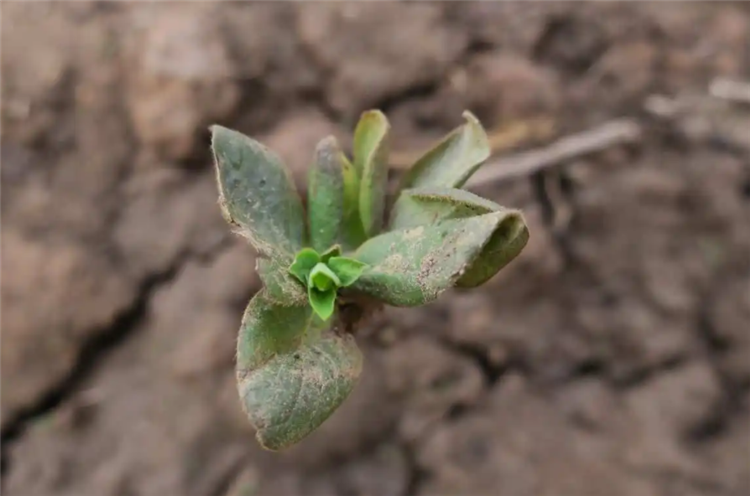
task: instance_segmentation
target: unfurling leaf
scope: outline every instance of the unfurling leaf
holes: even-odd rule
[[[522,214],[519,210],[508,209],[467,191],[453,188],[436,188],[426,187],[403,191],[398,200],[391,223],[391,229],[402,229],[433,224],[444,220],[465,218],[492,212],[502,213],[503,217],[489,241],[471,265],[467,269],[456,285],[462,287],[475,287],[485,282],[518,256],[528,241],[529,233]]]
[[[341,253],[341,247],[338,245],[332,245],[329,249],[322,253],[320,258],[322,262],[327,263],[330,258],[339,256]]]
[[[357,260],[345,257],[332,257],[328,262],[328,266],[337,276],[340,282],[339,287],[347,287],[353,284],[361,275],[367,266],[366,264]]]
[[[462,186],[468,179],[489,156],[491,151],[486,133],[474,115],[467,111],[463,113],[466,123],[451,132],[440,142],[419,159],[406,173],[401,183],[401,189],[432,186],[457,188]]]
[[[345,160],[336,140],[332,135],[321,141],[316,148],[314,162],[309,174],[308,191],[308,213],[310,228],[310,238],[313,248],[320,252],[324,251],[339,240],[344,216],[344,196],[343,161]]]
[[[240,133],[214,124],[211,128],[212,134],[212,147],[216,164],[221,209],[227,221],[238,226],[240,231],[262,255],[278,256],[280,250],[291,256],[303,246],[305,231],[303,207],[289,172],[278,157],[260,143]]]
[[[246,413],[256,429],[259,442],[268,449],[277,450],[298,442],[324,422],[346,398],[356,383],[361,371],[362,357],[351,335],[340,336],[328,330],[312,329],[310,306],[283,307],[270,300],[263,289],[250,302],[244,316],[238,341],[236,373],[239,393]]]
[[[313,268],[321,261],[321,256],[314,249],[306,248],[301,250],[296,254],[294,262],[289,268],[289,272],[297,278],[303,284],[307,285],[308,277]]]
[[[385,233],[369,240],[360,247],[355,254],[356,258],[370,266],[351,287],[395,306],[413,306],[425,304],[437,298],[439,294],[453,285],[473,263],[502,221],[504,215],[498,211],[462,219],[450,219],[434,224]]]
[[[368,111],[363,114],[356,128],[354,136],[354,166],[360,178],[359,195],[359,211],[364,233],[368,237],[378,233],[382,226],[384,212],[387,180],[388,134],[390,126],[384,114],[379,111]]]
[[[325,291],[339,287],[340,283],[339,279],[335,273],[324,263],[318,263],[310,273],[308,283],[309,286],[321,291]]]

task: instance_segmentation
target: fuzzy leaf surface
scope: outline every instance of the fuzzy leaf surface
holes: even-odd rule
[[[222,212],[227,221],[239,227],[240,232],[249,239],[259,253],[270,256],[281,250],[293,255],[304,243],[305,229],[302,203],[293,183],[291,175],[278,156],[256,141],[240,133],[214,124],[211,128],[212,134],[212,147],[215,160]]]
[[[340,336],[327,332],[320,340],[302,345],[294,352],[277,355],[256,370],[237,370],[238,388],[245,409],[251,422],[257,430],[256,438],[265,449],[279,450],[299,442],[316,429],[335,411],[348,396],[356,384],[362,369],[362,356],[351,335]]]
[[[395,306],[417,306],[433,301],[445,290],[451,287],[473,263],[500,224],[504,216],[499,211],[467,218],[446,220],[438,223],[385,233],[369,240],[360,247],[354,257],[370,266],[350,288],[369,295]]]
[[[467,191],[455,188],[439,187],[422,187],[402,191],[393,207],[389,226],[389,230],[396,230],[427,225],[449,219],[464,218],[502,210],[503,207],[489,200]]]
[[[303,283],[296,279],[297,276],[290,273],[290,259],[275,257],[273,258],[259,258],[256,262],[256,268],[259,275],[264,284],[264,288],[268,298],[283,306],[300,306],[306,304],[307,298],[307,294]]]
[[[463,115],[466,122],[443,138],[437,145],[423,155],[406,173],[401,183],[401,189],[432,186],[449,187],[457,188],[462,186],[489,156],[491,152],[487,136],[481,124],[474,115],[467,111]]]
[[[269,296],[265,288],[254,296],[246,308],[242,321],[237,344],[237,368],[248,371],[256,369],[278,354],[288,353],[293,351],[301,345],[311,321],[312,312],[308,304],[293,306],[285,306],[278,303]]]
[[[339,336],[324,326],[311,315],[310,307],[283,307],[270,300],[262,289],[251,301],[244,315],[238,341],[236,374],[239,394],[245,411],[257,431],[257,440],[267,449],[278,450],[298,442],[322,424],[343,402],[356,384],[362,368],[362,356],[351,335]]]
[[[503,217],[489,241],[480,254],[466,270],[464,274],[455,284],[460,287],[475,287],[485,282],[518,256],[528,241],[529,233],[521,211],[506,208],[467,191],[453,188],[441,188],[427,187],[403,191],[396,204],[391,222],[391,229],[401,229],[431,224],[449,219],[465,218],[492,212],[502,213]]]
[[[387,181],[388,133],[390,127],[386,117],[382,112],[374,110],[363,114],[355,130],[354,139],[354,166],[360,177],[359,196],[359,206],[360,216],[364,232],[367,237],[371,236],[379,232],[382,227],[384,212]]]
[[[339,240],[344,216],[344,202],[343,153],[333,135],[321,140],[316,149],[313,165],[309,173],[308,190],[308,212],[310,228],[310,238],[312,246],[319,252],[323,252]]]

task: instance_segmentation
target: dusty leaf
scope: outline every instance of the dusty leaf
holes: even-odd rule
[[[389,230],[395,230],[427,225],[447,219],[464,218],[504,209],[500,205],[465,190],[443,187],[422,187],[402,191],[393,207],[389,224]]]
[[[344,203],[343,154],[336,140],[332,135],[321,141],[316,148],[314,161],[309,173],[308,190],[308,215],[310,227],[310,238],[312,246],[321,253],[339,240],[344,214]]]
[[[343,402],[356,384],[362,368],[362,356],[351,335],[340,336],[326,330],[319,339],[305,341],[296,349],[278,353],[257,367],[237,367],[238,390],[245,410],[251,422],[255,426],[257,439],[263,447],[273,450],[279,450],[299,442],[323,423]],[[269,332],[275,329],[265,329]]]
[[[270,298],[265,288],[252,298],[245,311],[242,321],[237,344],[237,369],[245,371],[255,370],[276,355],[292,352],[302,344],[311,319],[312,312],[305,299],[305,305],[283,306]]]
[[[254,247],[262,254],[271,256],[282,250],[292,255],[303,246],[305,229],[302,204],[289,172],[277,156],[260,143],[240,133],[214,124],[211,128],[212,134],[212,147],[215,160],[222,212],[229,222],[239,227],[239,231],[250,240]]]
[[[485,282],[518,256],[528,241],[529,233],[521,211],[503,207],[491,201],[464,190],[449,188],[426,187],[403,191],[394,207],[393,214],[390,225],[390,229],[401,229],[427,225],[449,219],[465,218],[492,212],[502,213],[503,217],[489,241],[474,261],[466,270],[463,276],[455,284],[461,287],[475,287]]]
[[[268,298],[281,305],[286,306],[298,306],[306,304],[307,298],[307,294],[304,285],[305,283],[298,280],[290,271],[290,266],[291,260],[287,258],[272,257],[274,258],[258,258],[256,264],[256,268],[259,275],[264,284],[264,288]],[[300,267],[300,272],[307,275]]]
[[[382,229],[387,181],[388,132],[390,127],[386,117],[382,112],[374,110],[363,114],[355,130],[354,139],[354,166],[360,178],[359,195],[359,211],[364,232],[367,237],[374,235]]]
[[[462,186],[468,179],[489,156],[491,151],[486,133],[480,123],[473,114],[467,111],[463,115],[466,122],[443,138],[436,146],[427,152],[406,172],[401,183],[401,189],[432,186],[449,187],[457,188]]]
[[[457,281],[456,286],[468,288],[479,286],[491,278],[518,256],[526,245],[529,238],[529,232],[522,214],[518,211],[503,209],[502,213],[503,217],[489,241],[485,246],[480,254]]]
[[[370,265],[350,288],[370,295],[394,306],[415,306],[427,303],[437,298],[439,294],[453,285],[473,263],[504,218],[502,212],[491,212],[486,214],[459,219],[450,219],[433,224],[385,233],[369,240],[360,247],[355,254],[356,259]]]

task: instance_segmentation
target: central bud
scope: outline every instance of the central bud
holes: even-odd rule
[[[308,286],[314,286],[314,288],[320,291],[326,291],[337,288],[341,285],[340,279],[337,276],[324,262],[318,262],[309,274]]]
[[[335,311],[335,305],[338,289],[349,286],[357,280],[366,268],[366,264],[355,259],[341,256],[341,250],[337,245],[321,254],[311,248],[306,248],[298,252],[293,263],[289,268],[289,272],[307,288],[309,301],[314,312],[324,321],[329,319]]]

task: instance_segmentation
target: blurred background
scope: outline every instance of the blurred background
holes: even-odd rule
[[[750,495],[750,4],[705,2],[571,3],[279,3],[3,2],[2,15],[2,480],[4,493],[15,496],[486,495],[513,496]],[[488,128],[496,152],[474,189],[499,203],[524,210],[532,237],[522,256],[480,290],[450,293],[424,309],[388,309],[357,337],[367,360],[361,383],[341,409],[306,441],[282,454],[263,452],[239,406],[233,373],[235,339],[244,305],[259,287],[252,249],[229,231],[219,212],[207,127],[216,122],[258,138],[284,157],[301,185],[316,142],[331,132],[348,144],[359,113],[370,108],[384,109],[393,124],[393,173],[436,139],[462,122],[461,111],[471,109]],[[582,132],[594,143],[566,155],[556,143],[577,144]],[[601,136],[614,119],[619,131]]]

